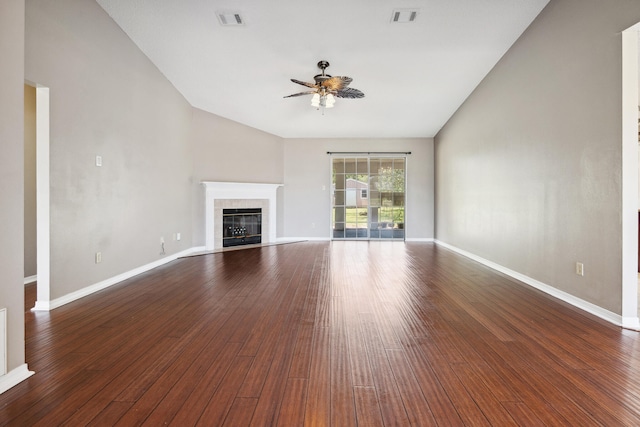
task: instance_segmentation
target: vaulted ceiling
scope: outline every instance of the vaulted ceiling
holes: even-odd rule
[[[194,107],[285,138],[362,137],[433,137],[550,0],[326,0],[318,2],[303,0],[96,0]],[[334,108],[322,112],[310,106],[311,95],[285,99],[284,96],[308,89],[291,82],[291,78],[312,82],[320,59],[329,61],[328,75],[352,77],[351,86],[366,93],[363,99],[338,99]],[[392,17],[397,12],[415,11],[415,21],[408,23],[394,23]],[[222,12],[233,23],[236,14],[241,17],[242,25],[222,25],[218,16]]]

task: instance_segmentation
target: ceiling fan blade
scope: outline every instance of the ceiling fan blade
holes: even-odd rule
[[[305,95],[312,94],[316,93],[315,89],[314,91],[307,91],[293,94],[286,96],[284,96],[284,98],[295,97]]]
[[[335,96],[339,98],[346,98],[353,99],[362,98],[364,97],[364,93],[357,89],[351,88],[345,88],[343,89],[335,92]]]
[[[305,82],[295,79],[291,79],[292,82],[308,87],[312,88],[316,88],[318,87],[317,85],[313,83],[309,83]]]
[[[346,88],[352,81],[353,79],[349,77],[343,76],[337,76],[324,80],[320,85],[331,91],[339,91]]]

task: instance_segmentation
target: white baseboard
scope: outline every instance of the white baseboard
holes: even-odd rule
[[[330,237],[280,237],[275,240],[278,242],[286,243],[293,242],[314,241],[331,241]]]
[[[28,285],[29,284],[37,281],[37,275],[32,275],[34,276],[25,277],[24,280],[24,285]]]
[[[640,318],[636,317],[622,317],[622,322],[621,326],[626,329],[634,330],[636,331],[640,331]]]
[[[332,241],[331,237],[289,237],[285,238],[278,238],[277,241],[280,242],[288,242],[311,241]],[[433,238],[405,238],[405,242],[433,242],[436,240]],[[385,239],[375,239],[372,241],[385,241]],[[361,239],[364,241],[367,239]],[[343,238],[339,240],[344,240]]]
[[[125,280],[180,258],[201,250],[205,247],[194,247],[168,256],[153,262],[134,269],[86,287],[79,290],[47,302],[45,301],[36,301],[35,306],[30,310],[35,311],[49,311],[76,300],[89,295]]]
[[[193,247],[188,250],[186,254],[182,253],[177,258],[193,255],[191,254],[204,251],[206,251],[206,246],[199,246],[197,247]]]
[[[0,394],[1,394],[23,381],[35,373],[34,371],[29,371],[26,363],[14,369],[2,376],[0,376]]]
[[[439,245],[480,263],[488,267],[498,271],[550,295],[598,317],[616,325],[631,329],[639,330],[638,318],[623,318],[619,315],[582,299],[539,281],[476,255],[458,248],[436,239],[435,242]]]
[[[285,237],[280,237],[275,240],[278,242],[289,242],[312,241],[332,241],[331,237],[289,237],[283,238]],[[436,240],[433,238],[405,238],[405,242],[433,242]],[[383,241],[386,239],[381,239],[379,240]]]

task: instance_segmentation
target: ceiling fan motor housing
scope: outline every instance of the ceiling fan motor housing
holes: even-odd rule
[[[315,74],[314,79],[318,85],[325,81],[331,78],[332,76],[327,74],[323,74],[321,75],[316,75]]]

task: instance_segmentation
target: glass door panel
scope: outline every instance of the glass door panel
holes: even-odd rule
[[[333,238],[345,238],[345,186],[346,182],[345,173],[345,164],[344,159],[335,158],[332,162],[332,195],[333,199],[332,218]]]
[[[394,203],[394,225],[397,238],[404,238],[405,236],[404,226],[405,228],[405,201],[406,181],[405,183],[406,175],[406,158],[399,158],[394,160],[394,169],[395,183],[393,203]]]
[[[332,158],[332,186],[333,196],[332,217],[333,239],[404,239],[405,162],[406,158],[387,158],[355,157],[353,158]]]

